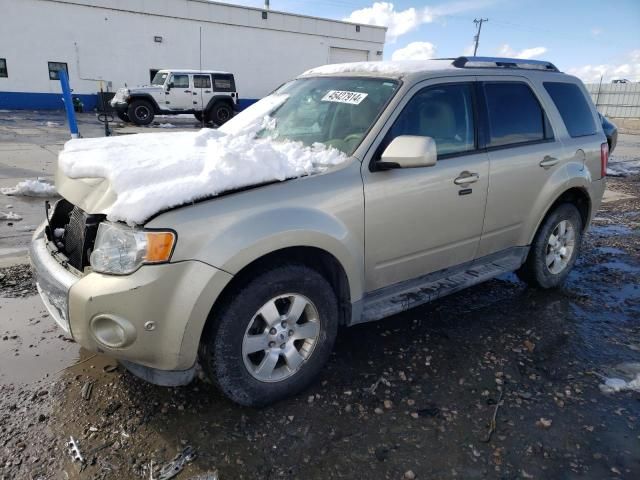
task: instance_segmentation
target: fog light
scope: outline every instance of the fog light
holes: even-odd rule
[[[97,342],[109,348],[123,348],[129,345],[135,341],[136,335],[135,327],[126,319],[114,315],[106,314],[98,314],[91,320],[90,325],[93,335]]]

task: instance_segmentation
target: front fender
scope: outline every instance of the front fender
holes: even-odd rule
[[[342,265],[349,282],[351,301],[357,301],[362,297],[364,282],[364,200],[358,160],[353,159],[329,172],[271,184],[225,195],[164,213],[153,219],[147,226],[159,228],[171,227],[178,232],[178,241],[171,261],[198,260],[234,275],[254,261],[272,252],[290,247],[315,247],[332,255]]]

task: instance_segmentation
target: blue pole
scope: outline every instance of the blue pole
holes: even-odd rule
[[[71,92],[68,77],[66,71],[61,69],[58,74],[61,85],[64,103],[72,138],[78,138],[80,137],[77,124]]]

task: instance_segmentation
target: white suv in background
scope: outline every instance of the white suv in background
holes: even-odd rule
[[[150,85],[133,88],[119,88],[110,103],[121,120],[139,125],[149,125],[153,120],[155,115],[160,114],[164,115],[193,113],[197,120],[221,125],[231,118],[238,105],[238,95],[233,74],[220,71],[182,70],[169,69],[157,71]]]

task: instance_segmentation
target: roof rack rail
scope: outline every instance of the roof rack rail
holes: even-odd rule
[[[526,69],[546,71],[555,72],[559,72],[556,66],[550,62],[537,60],[511,58],[489,57],[461,56],[453,60],[452,65],[458,68],[503,68]]]

